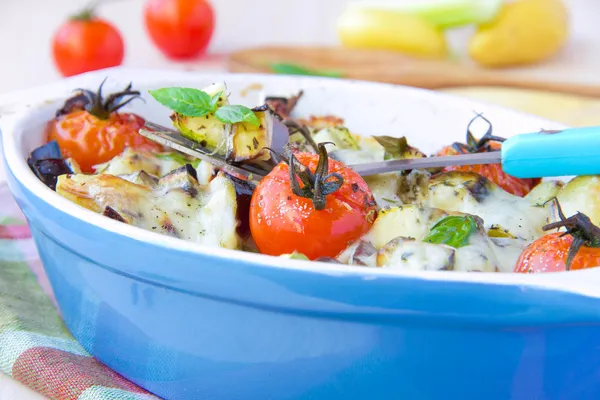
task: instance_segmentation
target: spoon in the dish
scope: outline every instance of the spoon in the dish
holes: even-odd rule
[[[520,178],[532,178],[577,175],[593,175],[600,174],[600,127],[566,129],[561,131],[543,131],[527,134],[519,134],[505,140],[502,144],[501,150],[492,152],[474,153],[413,159],[405,159],[347,165],[362,176],[367,176],[398,171],[464,165],[487,164],[501,163],[504,171],[508,174]],[[229,162],[219,155],[212,153],[184,137],[177,131],[152,123],[146,123],[147,127],[156,131],[141,129],[140,134],[166,146],[206,161],[240,178],[258,181],[269,173],[275,164],[255,165]],[[287,127],[275,118],[274,129],[286,130],[285,135],[280,131],[273,133],[274,138],[288,138]],[[286,143],[272,143],[273,150],[282,152]]]
[[[229,162],[222,157],[181,135],[178,131],[150,122],[146,122],[147,129],[140,129],[139,133],[144,136],[156,142],[211,164],[240,179],[254,181],[259,181],[271,171],[263,165],[257,165],[233,163]],[[285,133],[287,137],[287,128],[283,126],[286,131]],[[285,143],[280,147],[283,150]]]

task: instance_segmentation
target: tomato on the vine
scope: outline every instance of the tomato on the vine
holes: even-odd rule
[[[208,46],[214,30],[215,21],[213,8],[207,0],[150,0],[146,3],[144,11],[145,25],[151,39],[156,46],[167,56],[174,59],[195,57],[204,52]]]
[[[54,61],[58,69],[63,76],[71,76],[90,71],[117,66],[122,63],[124,56],[124,42],[118,29],[108,22],[96,16],[92,8],[88,8],[71,18],[58,28],[52,40],[52,52]]]
[[[264,254],[275,255],[290,254],[296,252],[302,253],[312,260],[322,257],[335,257],[352,242],[358,239],[369,230],[376,217],[377,211],[375,200],[367,185],[360,175],[340,162],[329,159],[324,144],[320,143],[319,154],[305,153],[291,155],[288,162],[282,162],[271,171],[257,186],[252,197],[250,208],[250,225],[252,236],[260,252]]]
[[[89,173],[94,172],[93,166],[110,160],[124,151],[126,147],[139,150],[162,151],[162,146],[140,135],[139,130],[145,125],[145,119],[135,114],[117,112],[120,108],[135,98],[139,96],[140,92],[131,90],[131,84],[121,92],[113,94],[104,99],[102,95],[102,83],[97,93],[83,89],[81,93],[68,100],[63,108],[57,112],[57,117],[47,123],[46,132],[48,141],[56,140],[64,158],[72,158],[78,163],[82,171]]]
[[[578,213],[566,219],[557,203],[560,221],[546,225],[543,229],[548,230],[563,227],[567,228],[567,232],[557,232],[545,235],[531,243],[520,256],[515,266],[515,272],[526,273],[555,272],[585,269],[600,266],[600,228],[596,227],[585,214]]]
[[[501,147],[501,142],[505,140],[504,138],[493,136],[492,131],[491,123],[481,115],[477,115],[470,123],[467,132],[467,137],[466,144],[460,143],[455,143],[442,149],[437,155],[443,156],[494,151],[499,151]],[[470,165],[448,166],[443,169],[444,172],[457,170],[458,171],[475,172],[485,177],[506,191],[517,196],[523,197],[542,181],[538,178],[525,179],[514,177],[504,172],[501,164],[480,164],[476,165]],[[480,117],[489,124],[489,128],[486,134],[480,139],[476,140],[469,129],[471,124]]]

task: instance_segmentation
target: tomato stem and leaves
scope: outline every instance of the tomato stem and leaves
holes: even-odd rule
[[[466,144],[456,142],[452,144],[452,148],[460,153],[475,153],[483,150],[494,151],[492,149],[487,148],[490,142],[497,142],[502,143],[507,139],[493,135],[493,127],[490,121],[480,113],[477,113],[475,117],[471,119],[467,127]],[[471,131],[471,126],[476,120],[481,119],[487,123],[488,128],[485,134],[478,140],[475,137]]]
[[[335,192],[343,185],[344,180],[341,174],[337,173],[329,173],[328,167],[329,163],[328,154],[325,145],[334,143],[327,142],[318,144],[319,154],[319,158],[314,175],[308,167],[300,163],[296,158],[293,153],[290,152],[288,164],[289,168],[290,182],[292,193],[297,196],[311,199],[315,210],[323,210],[326,205],[326,196]],[[297,176],[304,185],[301,187],[298,181]]]
[[[96,17],[96,9],[99,5],[111,2],[120,1],[122,0],[93,0],[79,12],[71,16],[70,19],[76,21],[88,21]]]
[[[560,221],[548,224],[541,228],[545,231],[566,227],[566,231],[561,236],[570,235],[574,238],[567,254],[566,263],[566,270],[569,271],[573,260],[582,246],[600,248],[600,228],[594,225],[588,216],[582,213],[578,212],[573,216],[566,218],[556,196],[548,201],[554,201],[556,205],[558,214]]]
[[[179,114],[189,117],[201,117],[213,113],[218,120],[224,123],[232,124],[237,123],[248,123],[255,126],[259,126],[260,122],[254,113],[250,108],[240,105],[225,105],[219,106],[218,103],[224,92],[220,92],[212,96],[201,90],[193,88],[168,87],[149,91],[153,98],[163,105]]]
[[[470,215],[465,216],[449,216],[441,220],[434,225],[427,236],[425,237],[424,242],[439,244],[445,244],[455,248],[459,248],[468,245],[471,234],[477,230],[477,223],[474,217]]]
[[[130,83],[124,90],[110,95],[104,99],[102,92],[103,87],[106,81],[106,77],[100,85],[97,92],[94,92],[88,89],[76,89],[76,92],[80,92],[80,97],[84,109],[91,114],[100,119],[104,120],[108,119],[113,112],[115,112],[137,98],[140,98],[140,92],[132,89],[132,84]]]

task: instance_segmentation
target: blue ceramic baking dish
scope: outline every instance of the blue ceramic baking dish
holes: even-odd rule
[[[287,94],[302,88],[306,95],[297,113],[332,113],[345,117],[347,125],[357,132],[407,135],[416,145],[428,151],[462,137],[473,110],[485,112],[499,136],[561,126],[520,113],[426,91],[387,85],[330,79],[275,76],[214,74],[113,69],[84,75],[32,91],[29,106],[2,121],[5,170],[11,190],[27,218],[66,325],[85,349],[120,374],[161,397],[172,399],[266,400],[271,399],[479,399],[560,399],[571,400],[600,399],[600,270],[535,275],[445,272],[403,272],[297,261],[206,247],[149,232],[108,219],[73,204],[45,187],[26,167],[27,154],[42,142],[42,124],[52,117],[57,105],[76,87],[95,87],[108,75],[107,91],[132,81],[141,90],[169,85],[200,87],[215,81],[225,81],[237,101],[254,102],[246,88],[261,88],[267,94]],[[132,110],[158,123],[168,123],[168,112],[149,98],[132,106]]]

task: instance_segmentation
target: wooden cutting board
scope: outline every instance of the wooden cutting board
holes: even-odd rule
[[[295,47],[274,46],[247,49],[235,52],[228,57],[228,70],[234,72],[252,72],[273,73],[272,65],[278,63],[288,63],[312,70],[325,71],[337,71],[345,78],[392,83],[431,89],[466,87],[502,87],[528,89],[600,98],[600,86],[542,79],[526,73],[519,74],[507,69],[486,69],[478,67],[469,61],[431,60],[417,59],[393,52],[346,49],[338,47]]]

